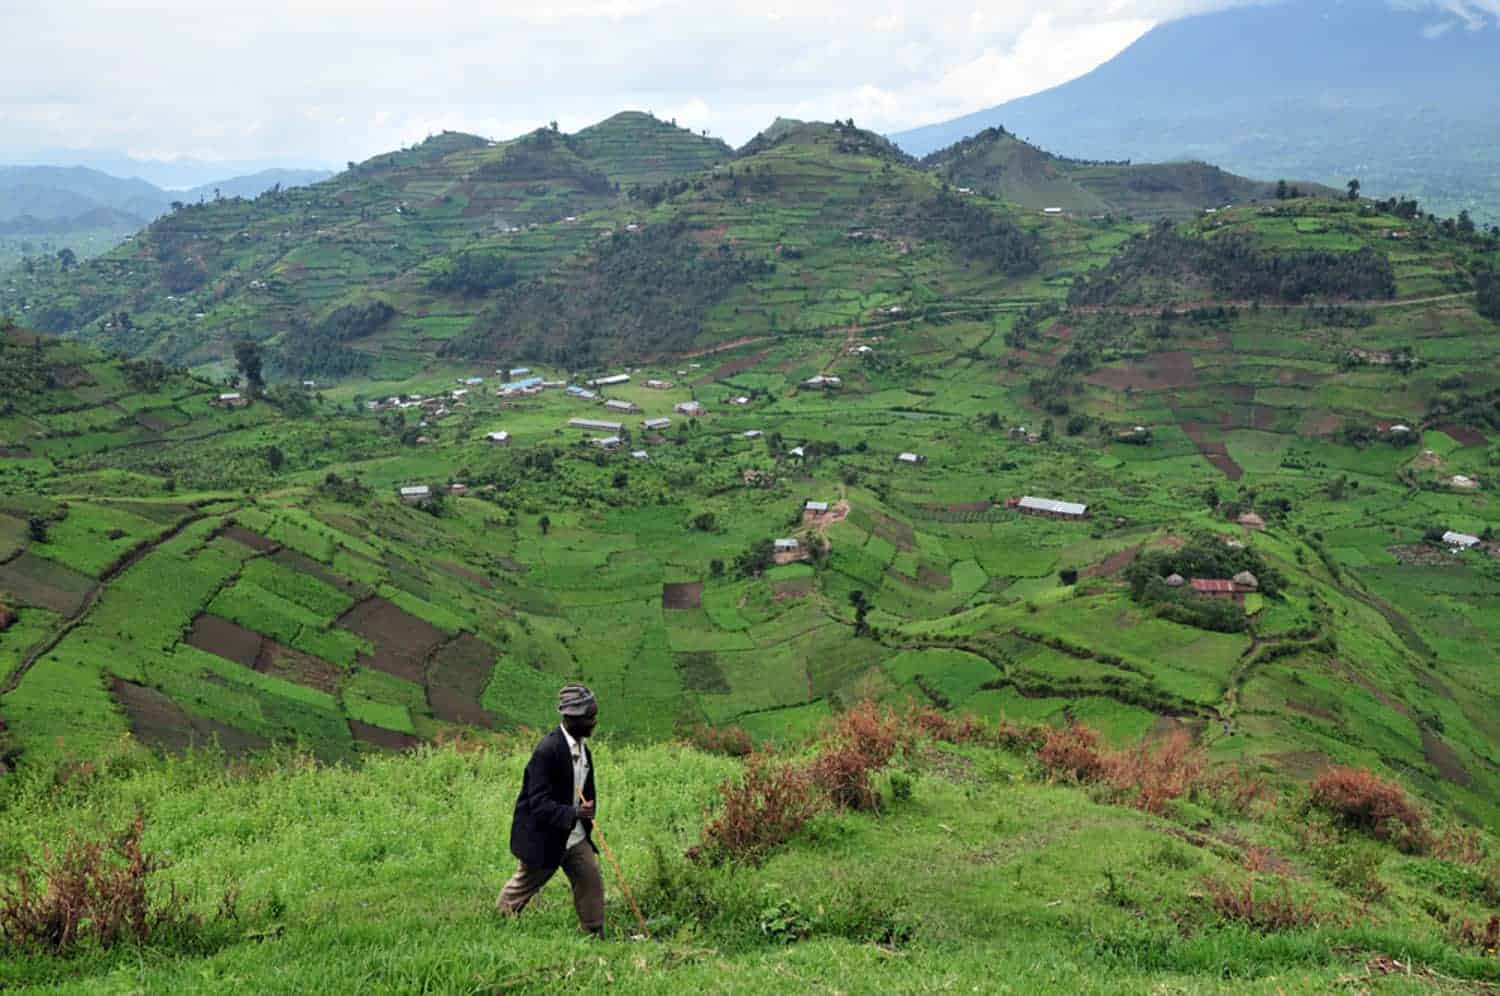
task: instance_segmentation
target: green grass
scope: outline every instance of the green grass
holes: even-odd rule
[[[1379,991],[1403,992],[1404,979],[1362,974],[1375,953],[1471,985],[1497,979],[1493,960],[1458,948],[1422,903],[1455,915],[1478,915],[1480,906],[1447,884],[1465,880],[1463,867],[1375,847],[1389,898],[1363,905],[1334,883],[1334,863],[1298,839],[1279,807],[1256,818],[1223,817],[1190,804],[1162,819],[1092,801],[1084,790],[1039,782],[1022,757],[988,749],[935,747],[896,761],[910,791],[881,814],[825,813],[762,865],[696,869],[681,858],[737,763],[674,746],[594,745],[600,788],[600,824],[650,924],[652,940],[640,940],[611,864],[605,866],[609,939],[597,944],[578,940],[565,884],[551,883],[519,920],[499,920],[493,898],[512,869],[506,846],[512,800],[530,742],[511,742],[481,752],[424,751],[412,757],[366,758],[358,769],[266,761],[228,773],[211,757],[169,762],[124,756],[86,784],[56,787],[27,781],[0,812],[8,858],[32,855],[70,830],[93,835],[122,826],[144,802],[146,849],[172,855],[165,875],[208,922],[199,944],[86,951],[71,961],[24,955],[0,962],[0,980],[15,991],[211,990],[228,984],[270,993],[358,987],[371,991],[466,991],[477,985],[538,993],[612,984],[652,993],[769,991],[796,985],[850,991],[921,991],[934,983],[997,992],[1135,992],[1169,986],[1200,993],[1321,993],[1357,974]],[[1202,878],[1242,876],[1234,849],[1187,830],[1186,822],[1206,819],[1234,838],[1279,853],[1298,869],[1292,893],[1329,917],[1323,926],[1257,933],[1218,918],[1204,900]],[[231,885],[238,893],[239,918],[227,923],[212,920],[218,897]]]

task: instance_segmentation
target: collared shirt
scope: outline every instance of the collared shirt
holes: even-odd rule
[[[565,726],[560,726],[572,757],[574,788],[573,796],[575,805],[582,794],[589,771],[589,761],[581,742],[572,737]],[[586,834],[582,821],[576,821],[565,846],[569,849],[584,841]]]

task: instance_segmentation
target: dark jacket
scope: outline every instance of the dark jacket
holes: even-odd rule
[[[578,819],[573,788],[572,757],[562,729],[554,727],[538,744],[526,767],[521,788],[515,806],[510,839],[511,852],[524,865],[535,868],[556,868],[561,865],[570,833]],[[595,800],[593,761],[586,741],[581,745],[590,766],[584,784],[584,798]],[[593,847],[591,821],[584,820],[586,841]]]

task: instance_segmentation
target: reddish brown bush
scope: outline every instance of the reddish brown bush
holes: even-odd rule
[[[86,841],[72,835],[60,856],[46,849],[42,861],[26,858],[14,872],[14,883],[0,890],[0,935],[11,947],[67,955],[85,940],[93,940],[106,950],[122,939],[145,945],[159,932],[178,933],[198,925],[197,918],[182,911],[183,899],[172,886],[158,903],[151,902],[151,877],[167,866],[160,859],[141,850],[144,816],[138,815],[127,829],[108,841]]]
[[[1436,857],[1456,863],[1474,866],[1484,863],[1488,856],[1488,851],[1482,833],[1476,828],[1450,827],[1433,840],[1431,853]]]
[[[1159,814],[1165,811],[1167,804],[1187,793],[1195,784],[1204,771],[1206,760],[1202,750],[1194,746],[1188,732],[1178,730],[1154,745],[1144,744],[1105,756],[1102,760],[1104,777],[1116,794],[1118,800],[1150,813]]]
[[[872,785],[871,775],[886,767],[898,748],[911,744],[914,732],[892,711],[864,702],[840,715],[826,732],[822,748],[812,761],[809,770],[813,780],[835,806],[866,811],[879,810],[881,798]]]
[[[1336,766],[1324,772],[1313,783],[1311,789],[1313,804],[1329,812],[1344,825],[1380,840],[1389,841],[1407,851],[1424,851],[1430,846],[1421,811],[1413,804],[1400,786],[1382,779],[1368,770]]]
[[[1079,782],[1095,781],[1103,776],[1106,770],[1105,760],[1099,750],[1099,734],[1087,726],[1070,723],[1065,727],[1047,731],[1037,754],[1038,761],[1049,776]]]
[[[995,732],[995,739],[998,746],[1008,750],[1026,752],[1037,752],[1045,743],[1050,732],[1046,727],[1036,724],[1021,725],[1002,719]]]
[[[1201,779],[1197,787],[1219,810],[1239,815],[1251,815],[1260,803],[1273,804],[1277,797],[1275,790],[1262,777],[1231,767],[1222,767],[1208,773]]]
[[[1455,939],[1461,947],[1474,948],[1491,957],[1500,952],[1500,916],[1491,915],[1486,923],[1482,926],[1466,918],[1455,931]]]
[[[994,736],[979,719],[970,714],[955,716],[930,706],[913,706],[904,717],[905,723],[914,730],[934,740],[956,744],[980,743],[992,741]]]
[[[1261,878],[1252,872],[1237,883],[1205,875],[1202,884],[1207,902],[1224,919],[1240,923],[1260,932],[1271,932],[1313,926],[1323,919],[1310,902],[1298,902],[1291,897],[1287,878],[1278,875],[1272,888],[1257,888]]]
[[[686,742],[697,749],[705,752],[733,757],[743,757],[751,754],[755,746],[748,733],[742,728],[736,725],[717,727],[705,725],[698,725],[689,730],[685,737]]]
[[[730,859],[757,863],[770,851],[791,839],[824,804],[824,798],[806,770],[764,755],[750,755],[742,779],[726,781],[721,787],[722,803],[719,813],[705,826],[700,843],[688,851],[688,858],[710,864],[718,864]]]

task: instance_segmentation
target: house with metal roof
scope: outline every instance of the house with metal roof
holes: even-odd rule
[[[509,431],[500,430],[487,433],[485,438],[488,442],[499,445],[508,445],[511,439]]]
[[[1042,515],[1055,518],[1076,519],[1086,517],[1088,507],[1084,504],[1030,496],[1022,496],[1014,506],[1024,513]]]
[[[589,430],[607,431],[617,433],[623,428],[623,423],[613,421],[583,418],[571,418],[567,424],[571,427]]]
[[[649,453],[645,450],[636,450],[631,452],[631,457],[636,460],[643,461],[649,460]]]
[[[908,465],[917,465],[925,462],[926,458],[911,452],[902,452],[896,458],[898,462]]]
[[[609,399],[604,402],[604,407],[610,410],[625,413],[633,413],[639,410],[634,403],[627,400],[619,399]]]
[[[804,506],[804,512],[819,515],[827,513],[829,509],[829,502],[808,500]]]
[[[648,418],[641,423],[644,429],[655,431],[665,429],[671,425],[671,419],[667,417]]]
[[[744,439],[751,439],[760,438],[763,434],[761,430],[755,430],[747,430],[741,434]]]
[[[1467,550],[1479,546],[1482,541],[1480,537],[1474,535],[1461,533],[1451,530],[1443,532],[1442,541],[1451,548],[1457,550]]]
[[[415,503],[427,500],[431,495],[431,488],[426,485],[412,485],[399,488],[399,497],[404,502]]]
[[[630,382],[630,375],[622,373],[597,378],[587,381],[587,386],[595,388],[602,387],[613,386]]]
[[[830,389],[840,387],[842,382],[840,377],[836,376],[819,374],[800,382],[802,387],[811,388],[821,388]]]
[[[591,439],[590,443],[599,448],[606,450],[613,450],[618,448],[622,444],[623,440],[618,436],[609,436],[607,437],[599,437]]]
[[[705,410],[701,403],[695,400],[690,400],[676,404],[673,411],[690,416],[696,416],[704,413]]]
[[[776,552],[788,552],[800,549],[800,542],[795,538],[778,538],[773,541],[773,547]]]

